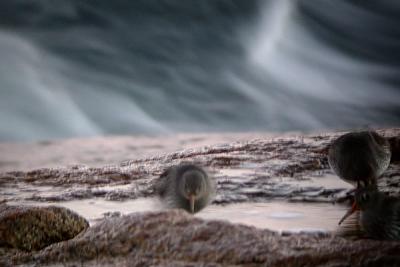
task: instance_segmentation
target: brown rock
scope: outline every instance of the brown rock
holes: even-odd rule
[[[55,244],[22,260],[15,256],[12,263],[38,263],[42,265],[58,263],[59,264],[92,266],[101,265],[126,266],[147,266],[151,265],[172,266],[287,266],[376,266],[373,264],[400,264],[400,242],[381,242],[368,240],[352,241],[329,235],[306,235],[296,234],[283,236],[271,231],[219,221],[206,221],[193,217],[182,211],[170,211],[151,213],[136,213],[118,218],[107,219],[95,226],[90,228],[84,233],[69,241]]]
[[[4,204],[0,206],[0,246],[6,246],[23,250],[28,251],[41,249],[51,244],[73,238],[79,233],[88,227],[88,223],[85,219],[74,212],[65,208],[52,206],[48,207],[29,207],[9,206]]]

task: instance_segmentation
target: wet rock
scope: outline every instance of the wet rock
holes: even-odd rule
[[[88,227],[88,223],[85,219],[74,212],[65,208],[52,206],[48,207],[25,207],[4,205],[0,205],[0,246],[11,247],[27,251],[38,250],[43,248],[51,244],[70,239],[74,237]]]
[[[221,221],[207,221],[193,217],[182,211],[173,211],[166,212],[146,213],[136,213],[121,217],[106,219],[70,241],[54,244],[41,251],[23,257],[16,255],[9,259],[9,263],[18,264],[28,264],[35,263],[41,265],[54,264],[94,266],[104,265],[123,266],[147,266],[151,265],[164,266],[227,266],[351,266],[363,266],[388,262],[392,264],[400,264],[400,246],[400,242],[356,241],[351,241],[324,233],[306,234],[279,234],[274,232],[241,225],[236,225]]]
[[[173,266],[203,266],[207,264],[215,266],[237,265],[298,266],[374,266],[378,264],[399,266],[399,243],[367,240],[354,241],[329,235],[287,234],[279,235],[273,232],[224,222],[205,221],[177,211],[120,216],[116,213],[105,214],[106,218],[69,241],[53,244],[39,251],[34,251],[61,240],[71,239],[74,235],[65,236],[79,228],[74,226],[75,221],[83,229],[87,228],[87,222],[67,210],[59,208],[21,208],[8,206],[0,203],[0,259],[0,266],[18,264],[37,265],[56,264],[94,266],[102,265],[123,266],[145,266],[150,265]],[[214,204],[227,204],[237,202],[268,201],[279,198],[291,201],[316,202],[347,201],[347,189],[334,186],[327,187],[327,175],[332,177],[327,160],[327,148],[332,140],[344,132],[320,135],[288,136],[280,138],[262,136],[257,139],[250,138],[240,141],[225,144],[208,146],[169,153],[157,150],[152,156],[126,161],[116,166],[96,167],[76,166],[52,169],[48,168],[30,171],[16,171],[0,174],[0,199],[16,202],[30,199],[37,201],[58,201],[97,197],[109,200],[123,200],[154,195],[153,186],[161,173],[170,166],[185,161],[192,161],[208,169],[216,179],[218,187]],[[379,181],[380,189],[393,195],[400,195],[400,165],[397,160],[399,147],[397,139],[400,134],[400,128],[378,130],[383,135],[391,138],[393,157],[392,163]],[[50,240],[49,236],[59,238],[62,231],[62,239]],[[33,251],[22,253],[20,249]],[[30,229],[40,229],[39,233]],[[128,143],[120,142],[121,147]],[[15,223],[17,217],[21,223]]]
[[[122,213],[121,215],[121,212],[117,211],[118,212],[109,212],[103,213],[103,216],[106,218],[121,217]]]
[[[4,197],[15,201],[22,200],[58,201],[98,197],[110,200],[124,200],[150,196],[154,195],[154,185],[160,174],[169,166],[178,164],[184,161],[191,161],[210,170],[218,185],[218,195],[214,203],[230,203],[244,201],[267,201],[272,198],[289,196],[295,199],[305,198],[304,192],[308,190],[307,201],[330,201],[335,198],[335,194],[344,194],[345,192],[321,190],[318,186],[310,189],[306,182],[313,176],[331,174],[327,159],[327,153],[330,142],[344,132],[320,135],[286,136],[277,139],[267,135],[263,138],[253,139],[225,144],[208,146],[163,154],[162,150],[154,156],[126,161],[118,165],[94,168],[82,166],[76,166],[53,169],[46,168],[26,172],[16,171],[0,174],[0,183],[5,188],[16,189],[9,194],[0,193],[0,198]],[[400,174],[400,162],[394,161],[378,182],[382,189],[394,194],[399,194]],[[377,130],[381,134],[390,138],[394,155],[398,152],[398,136],[400,136],[400,128]],[[37,189],[37,193],[29,195],[18,196],[17,192],[21,192],[18,188],[21,184]],[[120,184],[130,185],[131,187],[117,189]],[[232,140],[231,134],[226,134],[227,140]],[[96,188],[105,186],[109,187],[104,190]],[[39,189],[49,187],[47,191]],[[125,145],[121,140],[119,146]],[[326,178],[320,177],[321,182]],[[209,143],[213,142],[210,136]],[[252,193],[247,190],[259,192]],[[338,187],[337,189],[346,190]]]

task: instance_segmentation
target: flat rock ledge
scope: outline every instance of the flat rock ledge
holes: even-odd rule
[[[35,201],[42,202],[81,199],[101,198],[118,201],[154,196],[154,185],[160,175],[167,168],[185,161],[194,162],[208,169],[217,182],[217,195],[213,204],[230,204],[228,203],[267,201],[278,198],[283,198],[293,201],[306,201],[331,202],[341,196],[346,196],[346,190],[328,189],[323,186],[325,174],[332,174],[329,167],[327,156],[328,149],[330,142],[345,132],[333,132],[315,135],[300,135],[277,137],[268,137],[243,141],[183,150],[171,153],[162,153],[149,157],[125,161],[119,164],[101,167],[91,167],[78,165],[60,168],[45,168],[28,171],[13,171],[0,173],[0,185],[5,193],[0,190],[0,198],[9,201]],[[382,190],[394,195],[400,195],[400,128],[379,129],[378,132],[389,139],[392,145],[392,162],[387,170],[379,180],[379,185]],[[320,184],[306,185],[311,176],[322,182]],[[128,185],[117,190],[112,186]],[[28,195],[27,188],[33,193]],[[20,195],[21,190],[26,193]]]
[[[39,250],[51,244],[62,241],[71,239],[84,230],[88,228],[89,224],[84,218],[72,211],[66,208],[53,206],[45,207],[31,207],[9,206],[5,204],[0,204],[0,246],[12,248],[26,251]]]
[[[140,266],[277,266],[400,266],[400,242],[386,242],[366,240],[352,241],[330,235],[306,234],[281,235],[275,232],[221,221],[207,221],[196,218],[182,211],[174,210],[164,212],[135,213],[121,217],[106,219],[71,240],[54,244],[38,252],[16,254],[7,258],[3,258],[1,263],[8,265],[19,264],[33,266]]]

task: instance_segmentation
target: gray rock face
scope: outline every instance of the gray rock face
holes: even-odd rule
[[[0,207],[0,246],[10,247],[26,251],[39,250],[51,244],[62,241],[71,239],[90,226],[85,219],[74,212],[65,208],[52,206],[48,207],[26,207],[10,206],[3,204]]]

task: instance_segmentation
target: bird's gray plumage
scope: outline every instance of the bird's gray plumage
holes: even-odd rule
[[[375,189],[368,188],[364,188],[357,191],[355,197],[356,204],[361,211],[360,223],[367,236],[374,239],[395,240],[400,240],[400,199],[390,197]]]
[[[201,168],[193,164],[185,163],[177,166],[173,166],[168,169],[161,175],[157,185],[157,192],[164,204],[171,208],[181,208],[191,213],[191,208],[188,194],[191,194],[195,195],[194,208],[193,212],[198,212],[209,204],[215,192],[215,187],[213,179]]]
[[[350,183],[365,186],[376,183],[377,178],[382,175],[387,168],[390,162],[391,154],[390,145],[387,139],[372,131],[364,131],[362,132],[352,132],[341,136],[331,143],[328,155],[328,161],[333,171],[342,179]]]

